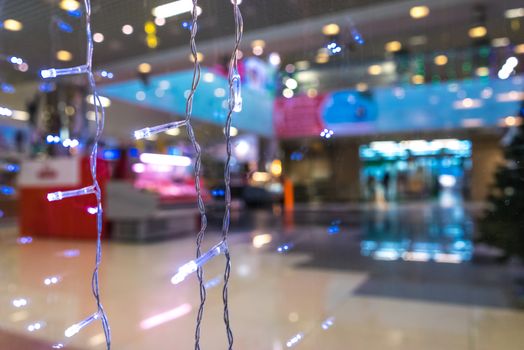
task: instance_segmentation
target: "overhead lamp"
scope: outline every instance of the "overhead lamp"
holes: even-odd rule
[[[522,17],[524,17],[524,8],[513,8],[515,9],[510,9],[506,10],[504,14],[507,19],[512,19]]]
[[[397,52],[401,50],[402,48],[402,44],[398,41],[392,41],[385,44],[385,50],[388,52]]]
[[[185,13],[192,12],[193,8],[193,4],[192,0],[180,0],[172,2],[166,4],[155,7],[151,10],[154,17],[168,18],[169,17],[180,15]]]
[[[71,61],[73,57],[72,53],[66,50],[60,50],[56,52],[56,58],[61,61]]]
[[[447,64],[448,62],[448,57],[445,55],[439,55],[435,57],[434,60],[435,65],[442,66]]]
[[[158,26],[164,26],[166,22],[165,18],[161,17],[157,17],[156,19],[155,17],[154,23]]]
[[[282,93],[284,97],[289,99],[293,97],[294,95],[294,94],[293,90],[289,89],[290,88],[285,88]]]
[[[295,79],[291,78],[290,78],[285,81],[285,83],[286,87],[292,90],[296,89],[298,87],[298,83]]]
[[[11,31],[20,31],[23,27],[22,23],[19,21],[12,19],[6,19],[5,21],[4,19],[3,25],[4,29]]]
[[[322,29],[322,33],[327,36],[334,36],[339,34],[340,30],[340,28],[338,24],[332,23],[330,24],[324,25]]]
[[[310,66],[310,62],[306,60],[303,60],[295,62],[294,66],[299,70],[307,70]],[[287,72],[287,69],[286,70]]]
[[[94,33],[93,37],[93,41],[97,43],[102,43],[104,40],[104,35],[101,33]]]
[[[368,73],[371,75],[380,75],[382,72],[382,67],[379,65],[372,65],[368,67]]]
[[[475,74],[480,77],[484,77],[489,75],[489,71],[490,72],[488,67],[479,67],[475,70]]]
[[[515,46],[514,51],[517,54],[524,54],[524,44],[520,44]]]
[[[146,74],[150,73],[152,69],[151,65],[148,63],[142,63],[138,65],[138,69],[137,67],[139,73]]]
[[[363,82],[358,82],[360,83],[357,83],[355,87],[357,91],[362,92],[363,92],[367,91],[369,87],[368,88],[368,84]]]
[[[281,59],[280,55],[276,52],[271,52],[269,56],[269,63],[273,66],[279,66],[281,63]]]
[[[134,29],[131,25],[127,24],[123,26],[122,25],[122,30],[123,34],[127,35],[131,35],[133,33]]]
[[[494,38],[491,43],[492,46],[496,48],[509,46],[510,42],[509,38],[505,37],[501,37],[499,38]]]
[[[485,26],[475,26],[477,27],[470,28],[468,32],[468,35],[472,38],[480,38],[486,36],[487,32],[487,30]]]
[[[251,43],[251,47],[254,48],[258,46],[264,48],[265,48],[266,44],[264,40],[258,39],[257,40],[253,40]]]
[[[415,6],[410,9],[410,16],[415,19],[418,19],[423,18],[429,15],[430,10],[429,9],[427,6]]]
[[[418,84],[423,84],[425,81],[425,79],[423,75],[418,74],[413,76],[412,76],[411,80],[413,84],[420,85]]]
[[[204,59],[204,54],[200,52],[197,52],[197,62],[201,63]],[[190,62],[194,63],[194,59],[193,54],[190,54],[189,57]]]
[[[329,55],[317,55],[315,62],[318,64],[324,64],[328,62],[329,62]]]
[[[59,4],[59,6],[61,9],[69,12],[70,11],[75,11],[79,9],[80,7],[80,3],[76,0],[61,0]]]

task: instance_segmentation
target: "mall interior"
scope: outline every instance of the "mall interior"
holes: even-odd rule
[[[0,0],[0,350],[74,349],[177,349],[328,350],[520,350],[524,348],[524,5],[521,0],[73,0]]]

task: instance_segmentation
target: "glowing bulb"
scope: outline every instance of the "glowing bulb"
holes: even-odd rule
[[[94,194],[95,190],[94,186],[89,186],[79,189],[75,190],[63,191],[59,191],[51,193],[50,192],[47,196],[48,201],[56,201],[71,197],[81,196],[83,195]]]
[[[71,61],[73,57],[72,53],[66,50],[60,50],[56,52],[56,58],[61,61]]]
[[[291,78],[288,78],[285,83],[286,87],[293,90],[297,88],[298,87],[298,83],[295,79]]]
[[[425,82],[425,79],[423,75],[413,75],[411,79],[412,83],[417,85],[422,84]]]
[[[323,34],[327,36],[334,36],[340,33],[340,28],[338,24],[332,23],[324,26],[323,25],[322,32]]]
[[[212,83],[213,82],[215,77],[213,73],[209,72],[205,72],[207,73],[204,73],[203,77],[203,81],[208,83]]]
[[[128,24],[127,24],[123,26],[122,27],[122,33],[126,35],[130,35],[132,34],[134,30],[133,26],[132,26]]]
[[[66,329],[64,333],[65,337],[69,338],[73,336],[79,332],[82,329],[94,321],[98,319],[100,315],[99,315],[98,311],[92,315],[81,321],[73,325]]]
[[[197,55],[197,62],[201,63],[204,59],[204,54],[200,52],[197,52],[196,57]],[[190,54],[189,57],[190,62],[194,63],[194,58],[193,54]]]
[[[241,78],[239,74],[235,69],[232,76],[231,81],[232,79],[232,96],[230,96],[230,102],[228,103],[232,104],[232,110],[235,112],[241,112],[242,110],[242,106],[241,85]]]
[[[228,248],[226,243],[227,242],[223,241],[213,247],[207,252],[195,260],[192,260],[185,264],[180,267],[175,275],[172,277],[171,282],[173,284],[178,284],[185,280],[185,278],[194,272],[200,267],[201,267],[213,258],[219,255],[223,252],[226,252]]]
[[[289,99],[293,97],[294,95],[294,94],[293,90],[289,89],[290,88],[285,88],[282,93],[284,97]]]
[[[429,9],[427,6],[415,6],[410,9],[410,16],[415,19],[418,19],[423,18],[429,15],[430,10]]]
[[[386,43],[385,48],[385,50],[388,52],[397,52],[401,50],[402,48],[402,44],[398,41],[393,41]]]
[[[64,10],[69,12],[78,10],[80,7],[80,3],[76,0],[61,0],[59,4],[59,7]]]
[[[482,26],[477,26],[470,29],[469,28],[468,35],[472,38],[480,38],[486,36],[487,32],[487,31],[486,27]]]
[[[20,31],[23,27],[22,23],[19,21],[12,19],[5,19],[3,23],[3,28],[10,31]]]
[[[281,63],[281,58],[279,54],[275,52],[271,53],[270,52],[269,59],[269,63],[273,66],[279,66]]]
[[[157,17],[156,19],[155,17],[154,23],[158,26],[164,26],[166,22],[166,19],[162,17]]]
[[[368,67],[368,73],[371,75],[380,75],[382,72],[382,67],[379,65],[372,65]]]
[[[54,78],[59,76],[68,75],[83,74],[88,72],[88,69],[86,65],[80,65],[82,66],[78,66],[67,68],[57,69],[53,68],[47,69],[40,72],[41,77],[45,79],[48,78]]]
[[[150,64],[148,63],[142,63],[138,65],[138,72],[142,73],[143,74],[147,74],[151,72],[152,68]]]
[[[97,43],[102,43],[104,40],[104,35],[101,33],[94,33],[93,37],[93,41]]]
[[[434,58],[434,63],[439,66],[446,65],[448,62],[448,57],[445,55],[439,55]]]
[[[138,130],[134,132],[134,136],[136,140],[147,138],[151,136],[159,133],[166,132],[172,129],[176,129],[186,125],[186,121],[184,120],[182,121],[178,121],[164,124],[152,127],[149,127]]]

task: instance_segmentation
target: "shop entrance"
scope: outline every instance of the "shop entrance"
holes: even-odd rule
[[[435,198],[444,193],[452,193],[463,198],[469,198],[469,181],[471,166],[471,144],[470,140],[446,139],[437,139],[435,140],[420,140],[388,141],[373,142],[369,144],[360,146],[360,157],[362,164],[360,178],[364,198],[369,201],[393,201],[416,200]]]

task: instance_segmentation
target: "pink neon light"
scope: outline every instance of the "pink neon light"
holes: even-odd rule
[[[140,322],[140,328],[144,330],[150,329],[165,323],[181,317],[191,312],[192,308],[190,304],[185,303],[175,308],[159,314],[153,316],[149,318],[145,319]]]

